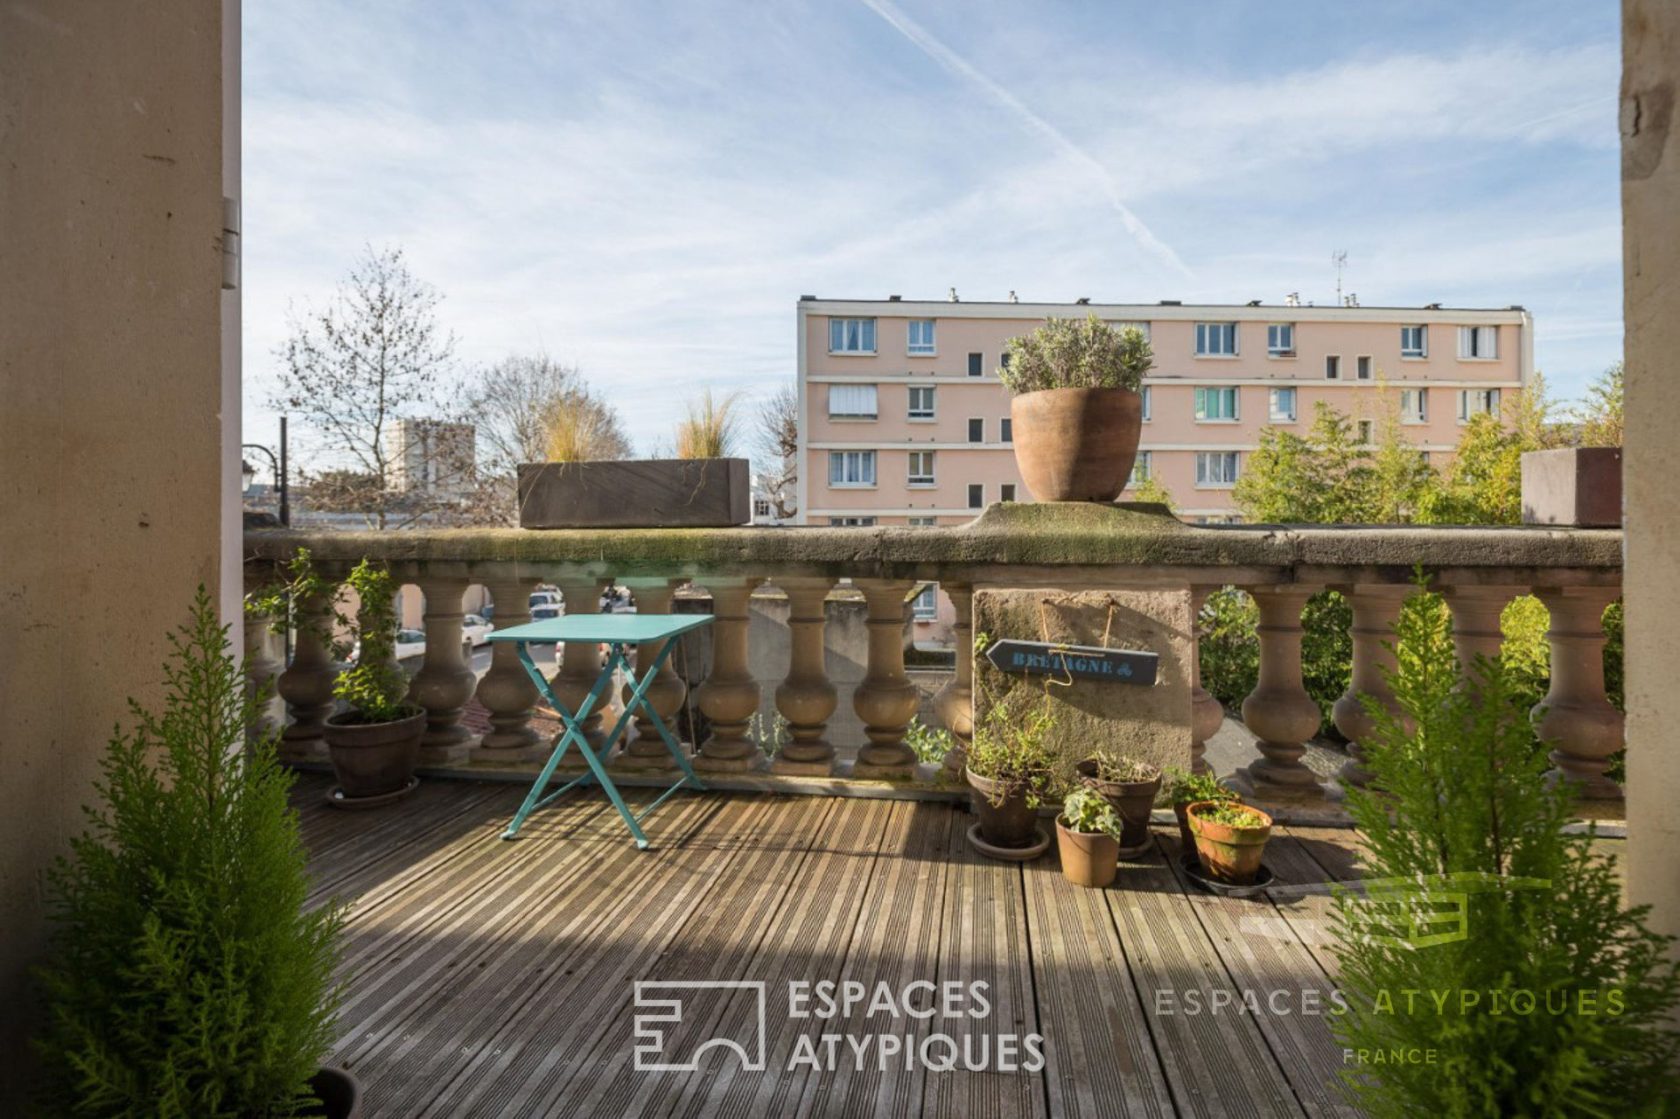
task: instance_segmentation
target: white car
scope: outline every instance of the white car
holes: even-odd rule
[[[495,627],[490,621],[477,614],[466,614],[463,619],[462,629],[463,637],[463,646],[469,649],[474,648],[487,644],[489,636]]]
[[[424,655],[426,644],[426,637],[422,630],[405,628],[398,630],[395,647],[395,656],[399,661],[412,657]]]

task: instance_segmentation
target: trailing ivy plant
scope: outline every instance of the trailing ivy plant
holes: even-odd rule
[[[948,729],[925,725],[918,716],[912,718],[905,731],[904,743],[912,749],[919,762],[926,764],[941,764],[955,744],[955,738]]]
[[[188,624],[172,636],[163,707],[155,712],[131,703],[133,727],[114,734],[101,764],[97,804],[87,809],[88,828],[50,870],[44,883],[53,929],[49,959],[38,972],[48,997],[48,1021],[34,1043],[43,1068],[41,1104],[48,1115],[264,1117],[292,1114],[330,1046],[338,993],[332,979],[343,912],[335,903],[307,910],[309,882],[295,814],[287,801],[292,778],[277,762],[272,737],[245,740],[258,702],[247,697],[243,672],[227,652],[228,630],[218,624],[210,598],[201,586]]]
[[[1090,787],[1078,787],[1069,792],[1064,799],[1059,819],[1069,829],[1082,834],[1104,834],[1118,841],[1123,833],[1123,820],[1107,799]]]
[[[1373,791],[1350,791],[1347,804],[1364,842],[1371,896],[1342,895],[1336,907],[1335,950],[1347,1010],[1333,1020],[1339,1042],[1352,1051],[1430,1055],[1430,1059],[1353,1063],[1346,1081],[1360,1109],[1373,1116],[1636,1116],[1676,1114],[1680,1098],[1680,1039],[1671,1018],[1680,1003],[1680,975],[1669,957],[1670,939],[1646,928],[1647,909],[1624,907],[1615,869],[1588,833],[1564,831],[1572,816],[1569,788],[1544,780],[1547,763],[1509,666],[1479,656],[1462,677],[1445,611],[1419,608],[1402,611],[1396,630],[1397,669],[1388,675],[1397,711],[1365,700],[1377,730],[1363,744]],[[1461,937],[1423,939],[1408,918],[1459,912]]]
[[[1240,802],[1241,796],[1211,773],[1193,773],[1185,769],[1173,767],[1166,770],[1162,789],[1157,800],[1176,809],[1201,801],[1221,801]]]
[[[1145,375],[1154,363],[1150,343],[1137,327],[1116,328],[1091,314],[1084,321],[1052,317],[1029,334],[1009,339],[1005,362],[998,372],[999,379],[1012,395],[1056,388],[1121,388],[1137,392]]]
[[[349,574],[345,585],[357,594],[359,605],[354,617],[339,613],[340,626],[358,641],[355,663],[340,672],[334,684],[334,696],[348,704],[358,722],[369,723],[389,722],[411,715],[416,709],[404,702],[409,681],[395,662],[395,645],[398,623],[395,607],[396,584],[388,569],[364,557]],[[341,658],[349,653],[342,642],[336,651]]]

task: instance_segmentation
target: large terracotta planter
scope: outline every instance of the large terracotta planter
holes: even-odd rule
[[[993,805],[992,794],[996,787],[994,782],[965,769],[966,778],[973,791],[971,800],[982,838],[991,846],[1005,848],[1027,848],[1039,842],[1035,810],[1029,806],[1025,792],[1006,797],[1000,805]]]
[[[306,1108],[300,1113],[307,1116],[324,1116],[328,1119],[359,1119],[362,1114],[361,1101],[361,1087],[357,1078],[347,1070],[323,1065],[311,1080],[310,1089],[320,1103]]]
[[[1084,783],[1098,792],[1122,818],[1123,830],[1120,845],[1127,850],[1137,848],[1148,840],[1152,810],[1163,780],[1159,772],[1150,780],[1135,782],[1116,782],[1101,780],[1097,775],[1097,761],[1089,759],[1078,763],[1076,769]]]
[[[1118,388],[1057,388],[1021,394],[1012,398],[1011,411],[1014,452],[1024,483],[1037,501],[1074,501],[1113,502],[1130,479],[1140,435],[1142,403],[1140,393]]]
[[[1112,883],[1117,875],[1120,843],[1104,832],[1088,833],[1071,830],[1059,818],[1056,823],[1059,853],[1063,872],[1070,882],[1087,888],[1103,888]]]
[[[323,731],[333,769],[344,798],[352,800],[399,793],[408,786],[418,765],[421,740],[426,726],[426,713],[416,706],[410,715],[394,721],[375,723],[355,722],[353,713],[336,714],[325,721]]]
[[[1273,824],[1270,815],[1248,806],[1240,806],[1259,817],[1264,823],[1252,828],[1239,828],[1215,822],[1197,814],[1202,810],[1210,810],[1226,802],[1202,801],[1188,805],[1186,811],[1200,861],[1207,875],[1217,881],[1234,885],[1247,885],[1254,881],[1261,866],[1264,848],[1269,839]]]

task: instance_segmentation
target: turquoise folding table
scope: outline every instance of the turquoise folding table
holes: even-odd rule
[[[542,696],[557,713],[563,726],[548,760],[502,837],[513,840],[528,816],[574,788],[595,781],[601,785],[641,849],[650,847],[639,822],[682,787],[705,789],[675,736],[647,699],[647,690],[683,635],[711,623],[711,615],[576,614],[491,632],[489,641],[514,643],[521,662]],[[631,690],[624,710],[604,741],[616,742],[639,707],[658,731],[683,776],[639,813],[632,813],[601,760],[590,745],[582,727],[605,694],[618,670],[622,670]],[[594,686],[573,712],[562,703],[529,654],[529,643],[571,642],[605,644],[609,651]],[[575,744],[588,767],[582,775],[553,792],[545,792],[564,754]],[[632,666],[627,652],[630,645],[657,645],[658,650],[650,664]]]

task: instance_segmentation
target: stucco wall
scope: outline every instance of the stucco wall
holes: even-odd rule
[[[1653,925],[1671,935],[1680,935],[1680,818],[1674,794],[1680,787],[1680,751],[1674,740],[1680,722],[1680,696],[1673,684],[1673,666],[1680,661],[1680,507],[1680,447],[1673,435],[1680,427],[1680,144],[1675,135],[1676,95],[1680,80],[1680,6],[1669,0],[1624,0],[1624,72],[1621,95],[1623,169],[1626,429],[1624,446],[1627,790],[1629,827],[1628,888],[1633,901],[1654,905]]]
[[[162,0],[144,5],[77,1],[0,6],[0,303],[0,513],[1,631],[0,712],[0,1070],[0,1114],[16,1114],[24,1035],[38,1010],[26,998],[25,968],[43,944],[40,873],[81,822],[102,748],[130,695],[148,703],[158,697],[166,631],[181,621],[197,583],[221,594],[223,409],[221,243],[223,189],[221,0]]]

